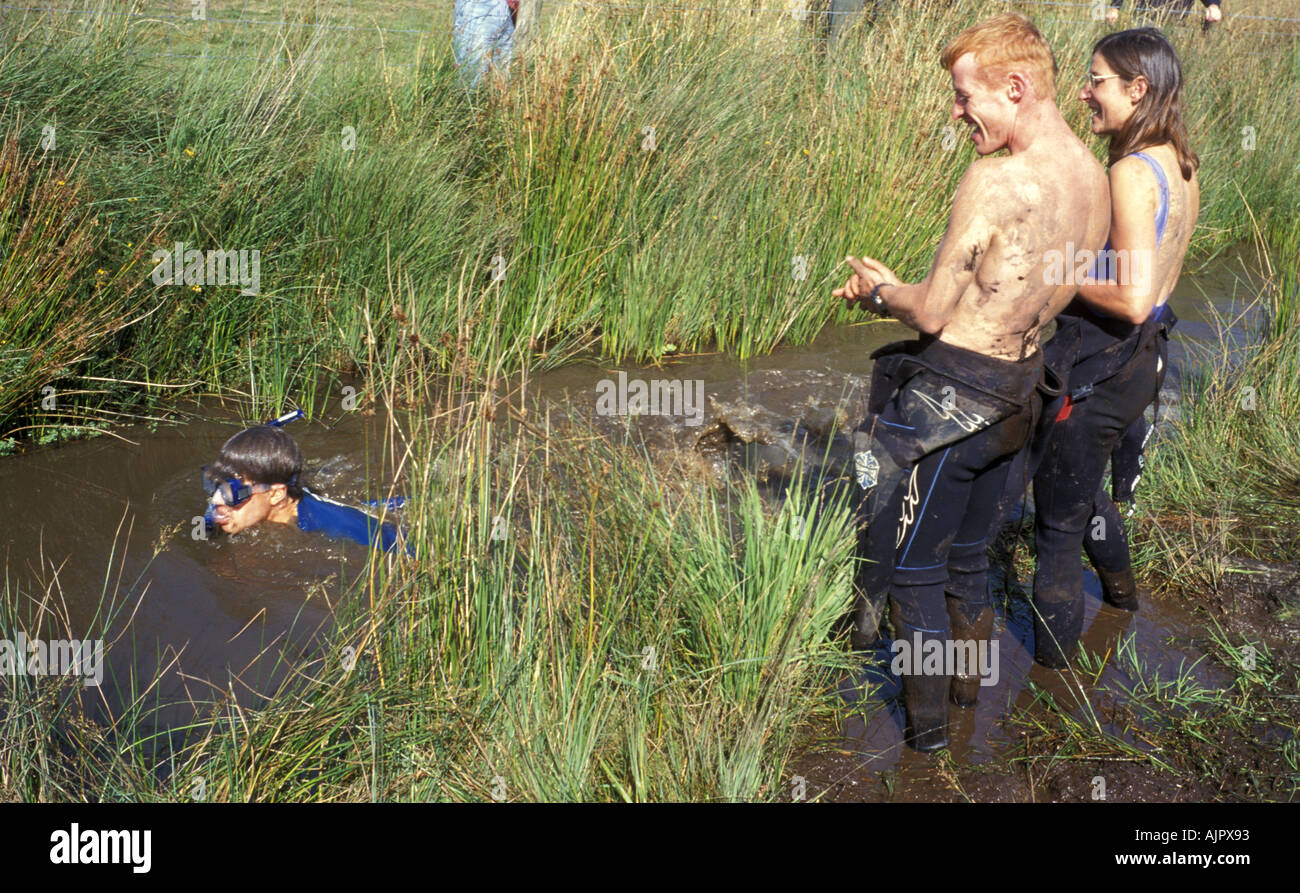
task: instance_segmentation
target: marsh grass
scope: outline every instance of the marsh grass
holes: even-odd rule
[[[936,61],[944,40],[988,11],[985,4],[914,2],[850,29],[829,55],[813,24],[778,15],[619,6],[553,9],[541,38],[510,73],[469,96],[458,89],[449,41],[385,32],[450,26],[450,7],[419,11],[375,3],[346,10],[313,3],[251,9],[245,26],[126,17],[124,4],[103,1],[89,14],[24,13],[7,17],[8,51],[0,64],[0,89],[10,98],[2,117],[30,152],[48,123],[58,126],[57,159],[78,158],[83,193],[100,220],[106,269],[122,269],[136,247],[258,248],[263,254],[263,289],[256,297],[218,286],[164,291],[165,303],[81,361],[120,385],[88,400],[156,403],[160,384],[239,392],[276,410],[326,374],[367,374],[368,341],[403,337],[390,297],[396,291],[428,350],[400,352],[414,375],[446,373],[458,352],[482,367],[498,344],[513,368],[554,366],[591,350],[613,359],[651,359],[676,350],[723,349],[744,357],[812,339],[823,326],[848,320],[827,294],[844,274],[843,255],[873,252],[909,279],[923,276],[960,174],[974,155],[949,117],[948,84]],[[1187,114],[1203,162],[1203,209],[1189,267],[1250,236],[1252,208],[1266,229],[1281,222],[1300,193],[1300,109],[1283,99],[1300,76],[1296,41],[1262,33],[1271,25],[1242,17],[1211,35],[1169,20],[1188,74]],[[1062,64],[1057,100],[1080,133],[1085,119],[1074,93],[1100,26],[1032,5]],[[130,320],[152,307],[149,287],[123,307]],[[31,420],[31,400],[4,409],[14,427]]]
[[[1300,231],[1291,226],[1272,237],[1270,246],[1261,241],[1265,277],[1258,299],[1263,304],[1260,328],[1246,348],[1213,352],[1185,385],[1179,404],[1179,416],[1151,453],[1140,496],[1135,556],[1162,585],[1199,595],[1218,589],[1231,567],[1231,555],[1282,561],[1296,558],[1296,532],[1300,527],[1300,331],[1295,324],[1296,281],[1300,271]],[[1268,257],[1282,259],[1275,267]]]
[[[73,374],[91,366],[98,356],[112,350],[116,336],[140,319],[133,317],[141,287],[142,250],[137,250],[120,258],[104,251],[104,233],[81,178],[80,159],[57,165],[39,149],[21,150],[14,126],[0,147],[0,286],[0,421],[28,415],[32,424],[0,432],[0,440],[26,430],[36,435],[63,426],[78,428],[112,421],[115,413],[94,400],[106,393]]]

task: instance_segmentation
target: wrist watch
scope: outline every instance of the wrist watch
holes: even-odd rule
[[[883,299],[879,293],[881,288],[889,283],[883,281],[874,286],[867,299],[867,305],[869,310],[874,313],[881,316],[888,315],[888,309]]]

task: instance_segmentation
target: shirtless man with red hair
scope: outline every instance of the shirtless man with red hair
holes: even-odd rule
[[[854,469],[863,521],[859,546],[857,640],[874,641],[886,594],[891,602],[895,647],[973,657],[976,645],[989,641],[994,617],[988,589],[987,532],[1011,462],[1037,422],[1044,378],[1039,332],[1073,297],[1075,287],[1051,271],[1068,245],[1100,250],[1110,225],[1109,189],[1103,168],[1066,123],[1055,103],[1056,62],[1041,32],[1024,15],[1004,13],[959,33],[943,51],[940,62],[952,77],[952,119],[967,125],[978,156],[959,183],[948,224],[927,277],[919,283],[905,284],[883,262],[869,257],[847,259],[854,272],[834,296],[899,320],[920,336],[876,351],[868,416],[854,433]],[[964,707],[973,704],[980,684],[971,660],[929,662],[914,655],[902,677],[909,744],[923,752],[947,746],[948,697]]]

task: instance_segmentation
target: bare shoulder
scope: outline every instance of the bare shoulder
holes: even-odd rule
[[[1128,179],[1139,177],[1144,173],[1153,178],[1150,168],[1146,162],[1131,154],[1119,159],[1110,166],[1110,175],[1113,180],[1118,177]]]
[[[1007,163],[1013,159],[1007,157],[989,157],[978,159],[968,166],[959,183],[957,192],[957,196],[965,196],[990,187],[1005,180],[1008,174]]]
[[[1153,211],[1158,201],[1158,184],[1154,173],[1146,162],[1133,156],[1125,156],[1111,165],[1109,176],[1112,192],[1112,199],[1115,204],[1144,208],[1149,205]]]
[[[1018,155],[981,158],[969,167],[958,188],[957,204],[978,203],[981,216],[993,224],[1004,222],[1010,217],[1023,218],[1025,208],[1038,206],[1045,199],[1043,171]]]

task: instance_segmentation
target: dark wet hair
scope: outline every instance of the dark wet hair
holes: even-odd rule
[[[284,484],[290,497],[296,500],[303,498],[303,491],[298,479],[302,469],[302,454],[295,440],[281,428],[263,425],[249,428],[229,438],[223,446],[216,460],[210,467],[209,473],[217,477],[237,476],[247,484]]]
[[[1147,147],[1168,143],[1174,148],[1184,180],[1190,180],[1199,163],[1199,158],[1192,149],[1181,111],[1183,79],[1180,62],[1171,44],[1159,30],[1151,27],[1112,32],[1097,42],[1092,51],[1103,57],[1117,75],[1129,83],[1141,75],[1148,82],[1149,88],[1120,132],[1112,137],[1109,144],[1109,163],[1113,164],[1121,158]]]

